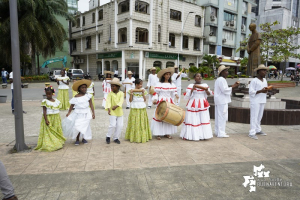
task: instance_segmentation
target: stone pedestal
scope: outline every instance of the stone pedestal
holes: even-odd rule
[[[286,109],[286,102],[282,101],[280,100],[282,99],[276,99],[276,97],[275,96],[271,96],[271,98],[269,98],[268,97],[267,102],[265,106],[265,109]],[[230,106],[246,108],[250,108],[250,100],[249,95],[246,94],[243,98],[236,97],[232,97],[232,102],[228,105]]]

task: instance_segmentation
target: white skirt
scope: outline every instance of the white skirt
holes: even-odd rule
[[[62,121],[62,126],[63,132],[65,137],[73,139],[75,139],[77,136],[79,132],[81,137],[88,140],[92,139],[92,134],[90,125],[90,121],[92,118],[92,116],[90,111],[90,109],[88,113],[77,113],[74,111],[66,118]]]
[[[209,139],[213,137],[212,130],[210,122],[210,117],[208,108],[205,110],[201,110],[195,111],[187,110],[186,113],[185,119],[183,124],[181,132],[180,137],[189,140],[196,140]]]
[[[171,124],[160,121],[155,118],[155,111],[154,114],[151,124],[151,129],[152,135],[156,136],[171,135],[177,133],[177,127]]]

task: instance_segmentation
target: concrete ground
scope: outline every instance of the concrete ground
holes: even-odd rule
[[[124,109],[124,126],[122,132],[120,145],[114,144],[106,145],[105,138],[109,123],[107,112],[101,108],[101,95],[100,91],[96,95],[96,119],[91,122],[93,138],[87,145],[74,146],[73,141],[68,140],[63,149],[49,153],[30,150],[25,152],[11,154],[10,150],[14,144],[14,119],[10,109],[10,102],[0,104],[0,158],[6,167],[20,200],[60,199],[64,200],[89,199],[185,199],[299,199],[300,191],[300,154],[299,147],[300,141],[299,134],[300,126],[261,126],[268,136],[259,136],[259,140],[253,140],[248,137],[249,124],[227,123],[226,132],[231,136],[227,138],[213,138],[207,141],[184,141],[179,138],[181,127],[178,127],[178,131],[171,140],[164,138],[160,141],[154,139],[144,144],[135,144],[124,140],[129,110]],[[32,89],[31,99],[23,102],[24,110],[29,111],[24,116],[24,126],[26,143],[33,148],[37,143],[42,112],[40,105],[44,84],[31,84],[29,89],[22,89],[29,97],[28,90]],[[270,172],[269,177],[262,178],[254,175],[251,186],[256,182],[256,192],[249,192],[251,185],[243,186],[245,181],[244,176],[253,176],[253,168],[262,164],[266,167],[261,171]],[[299,88],[286,88],[281,90],[277,97],[287,97],[295,99],[300,97]],[[153,117],[154,109],[147,109],[149,119]],[[285,184],[280,186],[273,186],[275,180]],[[100,90],[100,82],[96,82],[96,90]],[[62,110],[61,114],[62,120],[67,112]],[[185,107],[186,101],[181,101],[181,107]],[[211,120],[212,128],[215,120]],[[190,82],[184,81],[185,86]],[[209,82],[210,87],[214,82]],[[289,182],[289,187],[284,183]],[[266,187],[266,183],[271,185]]]

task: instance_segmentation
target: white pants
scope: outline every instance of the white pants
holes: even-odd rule
[[[126,107],[130,107],[130,103],[129,98],[130,100],[130,96],[127,92],[126,97]]]
[[[153,95],[149,94],[148,106],[152,106],[153,104],[152,99]]]
[[[228,104],[223,104],[219,105],[215,105],[215,135],[218,137],[224,137],[222,136],[226,135],[225,130],[226,125],[226,121],[228,121]]]
[[[114,137],[113,139],[115,140],[120,138],[118,137],[120,137],[123,126],[123,116],[110,116],[109,119],[110,123],[107,135],[105,136],[107,137],[111,137],[113,134],[114,132]]]
[[[256,133],[261,131],[261,126],[260,126],[263,115],[265,103],[257,103],[255,104],[250,104],[250,128],[249,135],[255,135]]]
[[[175,104],[179,106],[180,105],[181,93],[181,87],[177,87],[177,93],[179,97],[178,100],[176,100],[176,97],[175,100],[176,101],[178,102]]]

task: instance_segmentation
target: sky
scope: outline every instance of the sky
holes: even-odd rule
[[[89,10],[89,0],[79,0],[78,3],[78,9],[80,12],[84,12]],[[99,4],[104,4],[110,1],[111,0],[99,0],[102,2]]]

